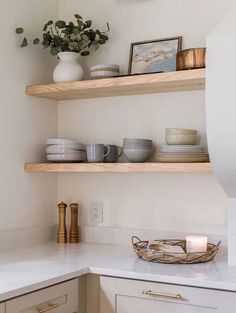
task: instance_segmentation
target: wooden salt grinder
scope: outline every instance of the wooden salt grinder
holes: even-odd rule
[[[66,221],[66,212],[67,204],[66,204],[62,202],[58,204],[59,214],[59,220],[57,236],[57,243],[61,244],[66,243],[67,243],[67,238]]]
[[[79,241],[79,237],[78,220],[78,211],[79,205],[76,203],[72,203],[71,205],[70,203],[71,215],[71,224],[69,238],[69,243],[78,243]]]

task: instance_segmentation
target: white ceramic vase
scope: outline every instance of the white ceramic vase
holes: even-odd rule
[[[62,52],[58,54],[58,56],[59,62],[55,69],[53,74],[53,78],[54,82],[59,83],[63,83],[82,80],[84,72],[82,68],[78,63],[78,58],[79,60],[80,55],[79,53],[71,52]]]

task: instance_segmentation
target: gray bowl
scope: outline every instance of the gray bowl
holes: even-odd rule
[[[148,145],[152,145],[153,141],[152,143],[152,140],[148,139],[132,138],[124,138],[123,141],[124,144],[139,144]]]
[[[124,148],[123,153],[128,160],[128,161],[133,162],[139,163],[142,162],[146,162],[152,153],[152,149],[125,149]]]

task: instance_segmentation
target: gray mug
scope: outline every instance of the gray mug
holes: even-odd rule
[[[104,157],[105,157],[109,154],[110,150],[110,147],[103,144],[90,144],[86,146],[87,158],[88,162],[93,163],[100,163],[104,161]],[[105,151],[105,146],[107,149],[107,153],[103,152]]]
[[[105,152],[108,152],[108,148],[109,146],[110,150],[107,156],[105,156],[104,161],[106,163],[113,163],[117,162],[119,157],[121,156],[123,151],[122,152],[122,148],[115,145],[105,145]]]

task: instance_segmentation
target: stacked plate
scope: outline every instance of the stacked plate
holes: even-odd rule
[[[160,152],[158,153],[156,157],[159,162],[178,163],[185,163],[202,162],[206,162],[209,160],[209,156],[207,152],[206,154],[203,147],[199,145],[162,145],[160,148]]]
[[[92,79],[107,78],[114,77],[119,75],[120,68],[119,65],[111,64],[100,64],[98,65],[92,66],[90,69],[91,77]]]
[[[48,139],[47,141],[46,152],[46,156],[48,161],[53,162],[81,162],[86,160],[86,148],[84,144],[75,142],[71,140],[63,139]]]
[[[203,147],[199,145],[196,145],[199,136],[197,130],[185,129],[172,128],[168,128],[166,131],[166,139],[167,145],[162,145],[159,152],[153,158],[160,162],[177,163],[186,163],[201,162],[205,162],[209,161],[209,157],[208,153],[205,153]]]
[[[133,138],[124,138],[123,141],[123,152],[128,161],[133,162],[143,162],[147,161],[151,154],[152,154],[153,144],[152,140],[147,139]]]

